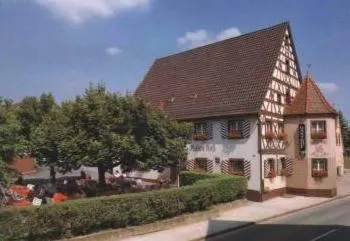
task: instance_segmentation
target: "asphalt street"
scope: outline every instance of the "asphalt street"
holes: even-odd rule
[[[303,210],[287,216],[251,226],[241,229],[222,234],[218,236],[206,239],[209,241],[252,241],[320,241],[350,241],[350,198],[348,198],[339,200],[314,208]],[[230,221],[218,220],[214,220],[208,223],[213,226],[207,228],[212,229],[221,225],[226,225]]]

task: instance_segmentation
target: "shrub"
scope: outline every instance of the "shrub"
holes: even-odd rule
[[[190,212],[204,210],[214,204],[236,200],[244,194],[246,190],[246,180],[242,177],[224,175],[220,176],[206,175],[210,178],[199,178],[197,174],[187,172],[182,174],[182,177],[192,177],[187,179],[195,183],[194,185],[177,188],[138,193],[104,197],[99,197],[69,201],[53,205],[48,205],[40,207],[34,207],[18,209],[19,208],[8,208],[0,211],[0,240],[52,240],[67,237],[81,235],[105,229],[114,228],[122,228],[127,226],[144,224]]]
[[[198,181],[200,180],[207,179],[217,178],[221,176],[219,174],[207,173],[194,172],[186,171],[185,171],[180,173],[180,186],[183,186],[192,185]]]

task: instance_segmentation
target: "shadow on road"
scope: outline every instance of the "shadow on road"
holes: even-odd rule
[[[208,223],[208,230],[206,234],[210,236],[205,240],[212,241],[277,241],[350,241],[350,227],[341,225],[320,225],[278,224],[256,224],[250,225],[252,223],[235,221],[215,220],[210,220]],[[223,232],[229,228],[233,229],[242,225],[248,225],[247,227],[233,231]],[[209,237],[218,232],[222,232],[220,235]]]

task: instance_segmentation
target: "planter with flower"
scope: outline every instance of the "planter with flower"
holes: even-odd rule
[[[274,132],[272,131],[267,131],[265,134],[265,139],[269,141],[272,141],[276,136]]]
[[[228,131],[227,136],[228,139],[240,139],[242,138],[242,134],[241,131],[236,130],[232,129]]]
[[[267,177],[269,178],[273,178],[277,176],[276,172],[274,171],[276,170],[272,170],[268,173]]]
[[[203,141],[204,140],[208,140],[208,134],[206,133],[193,133],[192,136],[193,140]]]
[[[311,139],[316,140],[321,140],[326,139],[327,136],[325,132],[323,131],[321,132],[312,132],[311,135]]]
[[[286,141],[288,137],[287,133],[283,131],[284,132],[280,132],[277,137],[278,137],[278,140],[282,141]]]
[[[313,169],[312,172],[312,177],[316,177],[320,178],[329,176],[328,175],[328,171],[327,170],[323,170]]]

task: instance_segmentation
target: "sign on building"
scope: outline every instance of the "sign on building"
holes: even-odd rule
[[[303,154],[305,152],[306,148],[306,137],[305,128],[305,124],[299,124],[298,130],[299,136],[299,148],[300,154]]]

